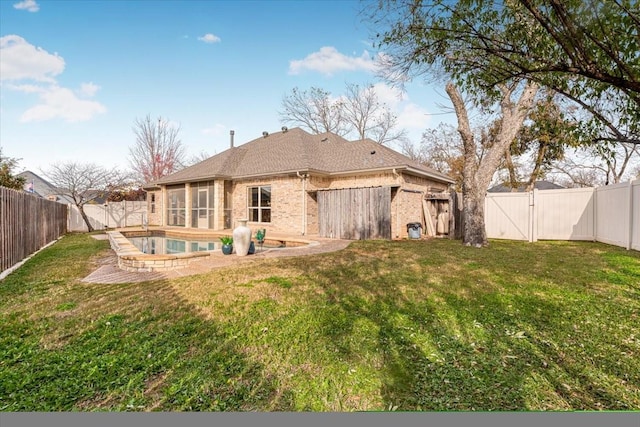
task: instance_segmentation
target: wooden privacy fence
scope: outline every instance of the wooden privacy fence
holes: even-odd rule
[[[30,194],[6,188],[0,186],[0,272],[8,269],[47,244],[59,238],[67,232],[67,206],[56,202],[47,200]]]
[[[555,190],[535,190],[529,193],[489,193],[485,200],[485,220],[487,236],[491,238],[531,241],[544,240],[592,240],[636,250],[640,250],[640,180],[596,188],[559,189]]]
[[[318,191],[319,235],[323,237],[360,240],[361,239],[391,239],[391,187],[373,187],[371,188],[354,188],[323,190]]]

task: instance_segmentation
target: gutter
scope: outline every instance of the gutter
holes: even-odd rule
[[[445,175],[438,173],[437,174],[431,173],[414,168],[410,167],[405,167],[406,171],[417,175],[425,176],[431,178],[451,184],[455,184],[455,180],[454,180],[450,178]]]

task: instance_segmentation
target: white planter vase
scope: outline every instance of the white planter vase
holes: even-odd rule
[[[236,227],[233,231],[233,243],[235,251],[238,256],[245,256],[248,254],[251,238],[251,232],[250,228],[246,225],[248,220],[244,219],[238,221],[240,225]]]

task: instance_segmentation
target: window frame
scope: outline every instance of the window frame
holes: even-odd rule
[[[272,184],[266,185],[247,186],[247,217],[250,222],[271,224],[272,220]],[[257,204],[253,206],[253,190],[257,190]],[[263,188],[269,195],[268,200],[263,201]],[[263,220],[265,212],[268,212],[267,221]],[[257,221],[254,217],[254,212],[257,212]]]

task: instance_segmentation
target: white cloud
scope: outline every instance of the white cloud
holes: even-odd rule
[[[424,108],[410,100],[406,93],[397,87],[391,86],[382,82],[378,82],[373,86],[378,99],[380,102],[385,104],[394,111],[398,119],[398,127],[409,130],[414,129],[423,131],[426,128],[430,120],[430,113]]]
[[[20,36],[14,35],[9,35],[0,38],[0,78],[8,89],[29,94],[38,94],[39,98],[38,104],[26,110],[21,116],[20,121],[24,123],[29,122],[60,119],[70,122],[86,121],[101,113],[106,111],[105,106],[96,101],[86,99],[95,95],[100,87],[93,83],[82,83],[79,89],[75,91],[59,86],[55,78],[65,70],[65,60],[57,54],[51,54],[41,48],[33,46]]]
[[[381,82],[379,82],[375,84],[374,83],[373,87],[379,101],[391,107],[397,106],[401,102],[407,100],[405,93],[401,90]]]
[[[0,80],[18,80],[29,79],[44,82],[54,82],[53,77],[63,72],[65,67],[65,62],[63,58],[56,54],[51,54],[41,48],[33,46],[20,36],[14,35],[8,35],[0,38]]]
[[[209,44],[214,43],[221,42],[221,41],[220,37],[210,33],[206,34],[204,36],[198,37],[198,40],[202,41]]]
[[[98,114],[106,112],[106,108],[98,102],[89,100],[84,100],[77,97],[72,90],[54,85],[40,90],[40,104],[30,108],[22,114],[20,121],[24,123],[29,122],[49,120],[59,118],[69,122],[76,122],[89,120]]]
[[[416,129],[423,130],[427,128],[431,117],[430,113],[422,107],[414,103],[408,103],[397,110],[398,124],[399,128]]]
[[[335,48],[330,46],[321,47],[319,51],[311,53],[301,60],[291,60],[289,66],[289,74],[296,75],[306,70],[319,72],[326,75],[330,76],[339,71],[358,71],[375,72],[377,68],[376,60],[365,50],[361,56],[348,56],[341,53]]]
[[[90,82],[88,83],[83,83],[81,84],[80,93],[85,96],[90,97],[94,96],[96,92],[100,89],[100,86],[94,84],[94,83]]]
[[[14,8],[17,9],[22,10],[26,10],[30,12],[38,12],[39,10],[39,6],[35,0],[24,0],[20,2],[13,5]]]
[[[9,84],[5,86],[9,89],[26,93],[35,93],[42,92],[42,87],[37,85],[29,84],[23,84],[17,85],[13,84]]]

